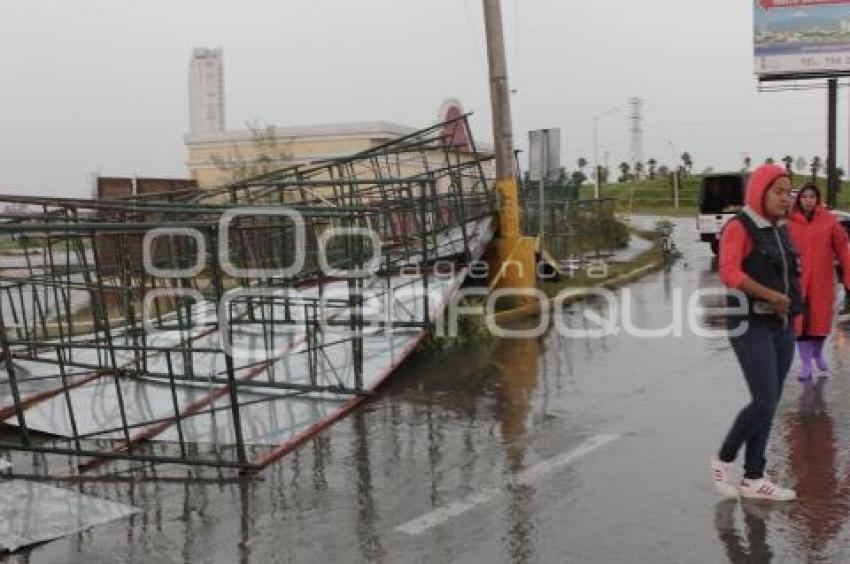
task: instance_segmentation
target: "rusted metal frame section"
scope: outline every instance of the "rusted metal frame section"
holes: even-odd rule
[[[119,289],[123,291],[129,291],[127,283],[120,286],[114,286],[106,289],[109,291],[119,291]],[[79,289],[87,290],[91,288],[90,283],[83,283],[78,286],[75,286]],[[375,208],[371,209],[366,208],[366,210],[371,211]],[[84,228],[88,228],[88,226],[78,226]],[[71,286],[71,284],[68,285]]]
[[[358,164],[350,160],[339,165],[340,174],[332,178],[331,187],[337,193],[332,204],[340,208],[332,210],[325,206],[321,210],[315,207],[316,199],[312,193],[312,187],[306,182],[316,182],[317,186],[329,187],[327,181],[310,181],[302,171],[299,180],[302,184],[293,188],[301,194],[300,205],[309,204],[301,209],[310,216],[309,229],[310,236],[314,239],[321,229],[338,221],[343,225],[363,225],[363,212],[371,210],[375,213],[375,203],[379,202],[381,208],[388,206],[390,201],[397,201],[399,195],[406,196],[408,204],[399,208],[401,212],[415,219],[415,235],[400,238],[406,244],[416,239],[422,248],[421,253],[415,253],[412,248],[406,253],[391,253],[385,262],[385,272],[389,278],[393,264],[403,265],[418,257],[414,264],[427,265],[431,259],[431,246],[436,257],[438,232],[441,228],[466,223],[457,219],[466,217],[465,211],[458,211],[443,216],[441,207],[445,201],[454,197],[454,205],[465,203],[462,173],[450,170],[453,164],[447,159],[449,171],[442,176],[451,176],[448,189],[451,195],[445,196],[437,193],[437,181],[439,176],[432,171],[420,182],[412,183],[409,179],[401,180],[391,177],[386,184],[376,187],[375,180],[356,179]],[[209,229],[218,210],[212,206],[184,206],[179,210],[188,220],[176,221],[177,215],[150,203],[144,207],[133,204],[125,209],[113,206],[109,208],[116,213],[135,214],[131,223],[133,229],[148,229],[154,225],[158,227],[165,225],[194,226],[200,229]],[[99,299],[92,299],[92,314],[97,326],[95,332],[95,346],[100,346],[102,332],[104,341],[111,342],[113,347],[110,353],[114,361],[115,345],[114,336],[99,330],[101,326],[108,330],[110,325],[108,315],[101,315],[106,308],[97,306],[99,302],[101,306],[105,302],[102,266],[98,264],[98,258],[95,254],[95,278],[99,284],[92,284],[92,270],[85,265],[85,257],[79,263],[84,264],[83,275],[88,277],[82,287],[89,291],[95,291]],[[255,221],[256,230],[250,244],[245,242],[244,231],[238,233],[242,238],[242,248],[250,262],[261,265],[281,254],[280,250],[282,243],[272,250],[267,249],[258,242],[261,226],[257,226]],[[389,174],[400,175],[402,166],[399,154],[408,150],[413,154],[412,145],[418,144],[430,151],[434,150],[431,144],[420,139],[406,147],[396,146],[397,151],[395,155],[380,155],[379,169],[372,174],[379,175],[384,169]],[[79,229],[90,229],[105,233],[115,233],[118,238],[123,240],[127,236],[121,231],[127,227],[107,221],[92,221],[86,218],[86,222],[80,222],[75,209],[69,207],[66,216],[72,214],[77,222],[75,226]],[[120,286],[130,292],[137,283],[143,288],[149,287],[142,273],[141,281],[133,275],[132,260],[128,259],[127,263],[119,266],[121,282]],[[274,327],[278,325],[278,320],[266,316],[266,311],[274,312],[274,307],[268,310],[267,303],[261,301],[259,321],[254,314],[250,316],[253,323],[260,322],[263,326],[263,335],[274,343]],[[40,225],[24,225],[32,221],[32,217],[21,220],[15,227],[22,232],[56,228],[55,216],[37,218]],[[363,266],[363,238],[345,242],[348,248],[354,247],[353,260],[334,263],[338,266],[348,265]],[[354,298],[352,313],[348,322],[350,326],[353,320],[355,328],[359,327],[364,321],[356,302],[363,282],[355,283],[349,295],[349,299]],[[269,203],[279,204],[288,199],[282,187],[264,188],[259,190],[266,190]],[[238,403],[233,394],[236,388],[233,372],[236,367],[230,366],[228,370],[227,385],[222,387],[226,392],[231,392],[230,402],[231,408],[238,408]],[[252,193],[247,186],[240,191],[232,191],[234,201],[241,204],[247,204],[246,199],[258,196]],[[132,325],[136,317],[135,313],[129,306],[133,301],[125,296],[133,296],[125,293],[124,312],[126,325]],[[178,308],[177,327],[188,325],[192,329],[193,323],[189,312],[182,316],[183,308]],[[385,223],[385,232],[392,232],[393,224],[385,210],[379,216]],[[169,383],[173,390],[179,377],[169,368]],[[311,336],[313,340],[313,353],[319,350],[318,333],[313,331]],[[175,400],[175,418],[180,419],[187,416],[187,411],[180,412]],[[429,269],[423,267],[423,287],[427,289]],[[146,220],[145,213],[160,214],[155,223]],[[410,325],[415,324],[400,322],[388,322],[387,327]],[[197,221],[198,214],[208,214],[213,220]],[[71,292],[71,278],[68,272],[68,282],[62,292]],[[429,309],[426,292],[424,315],[427,322]],[[106,369],[115,376],[117,371],[114,362]],[[220,276],[216,293],[221,296],[223,292]],[[352,342],[352,346],[363,345],[356,337]],[[274,227],[266,226],[266,233],[274,233]],[[185,445],[181,439],[181,455],[185,455]],[[473,186],[482,185],[488,188],[481,178]],[[155,277],[149,281],[150,287],[155,287],[156,283]],[[192,352],[201,352],[200,347],[192,346]],[[62,361],[61,351],[57,351],[57,360]],[[248,313],[254,313],[253,304],[248,307]],[[355,388],[362,388],[362,377]],[[143,342],[141,346],[148,352],[149,347]],[[136,373],[140,371],[137,361],[134,368]],[[291,316],[285,315],[285,321],[292,321]],[[171,262],[175,262],[174,252],[171,252]],[[295,285],[295,280],[289,280],[289,286]],[[166,352],[166,359],[170,361],[170,352]],[[309,280],[309,273],[300,280]],[[265,280],[272,285],[277,283],[273,280]],[[315,317],[315,313],[310,313],[306,318]],[[180,251],[179,255],[184,256],[186,252]],[[314,205],[313,210],[309,210],[309,205]],[[67,226],[58,226],[60,231]],[[55,275],[51,281],[55,284],[56,280]],[[122,373],[131,372],[123,368]],[[126,430],[126,424],[122,423],[122,428]],[[123,257],[119,257],[118,263],[122,262]],[[330,203],[323,197],[323,203]],[[309,334],[309,324],[305,323],[307,329]],[[264,366],[258,366],[260,373]],[[160,221],[161,218],[172,221]],[[271,364],[268,358],[265,364]],[[213,266],[218,266],[214,259]],[[44,322],[44,315],[39,318]],[[133,345],[139,346],[136,340]],[[240,443],[237,439],[237,450]],[[320,345],[327,346],[323,341]],[[54,286],[54,298],[56,290]]]
[[[189,416],[199,414],[203,405],[212,405],[216,399],[225,393],[213,394],[211,401],[195,402],[184,409],[181,414],[176,396],[175,380],[173,372],[170,353],[166,357],[170,379],[172,404],[174,411],[174,416],[160,421],[151,427],[152,421],[146,421],[133,426],[133,428],[148,426],[146,430],[127,439],[125,444],[114,450],[112,454],[125,453],[127,458],[138,458],[129,455],[132,445],[139,444],[142,440],[154,435],[154,428],[162,428],[159,432],[176,423],[178,432],[178,441],[182,452],[185,457],[186,448],[180,421]],[[237,464],[242,467],[248,467],[245,451],[245,445],[242,435],[238,403],[235,393],[235,381],[234,368],[231,357],[226,356],[227,374],[227,385],[221,388],[221,392],[229,392],[236,439]],[[191,361],[186,364],[186,354],[192,355],[195,351],[187,345],[191,340],[191,313],[178,306],[177,310],[178,320],[178,326],[184,329],[188,328],[190,332],[188,339],[181,336],[181,347],[184,358],[184,373],[192,372]],[[224,291],[221,282],[221,274],[217,267],[217,261],[212,260],[213,289],[219,299]],[[90,453],[86,455],[101,457],[82,465],[81,469],[85,470],[99,465],[104,459],[98,453]],[[209,234],[210,240],[215,242],[215,235]],[[185,323],[181,316],[186,313]],[[121,427],[126,430],[126,424]],[[106,459],[112,458],[107,455]]]
[[[183,411],[184,414],[190,414],[201,406],[213,401],[225,394],[225,389],[223,388],[210,398],[201,400]],[[162,431],[170,423],[163,423],[145,431],[142,435],[138,435],[133,439],[137,440],[148,439]],[[427,260],[428,253],[427,248],[427,233],[422,232],[419,237],[423,244],[423,257]],[[423,184],[422,191],[422,214],[427,213],[427,205],[426,201],[427,189]],[[427,298],[427,276],[424,282],[426,290],[425,299],[424,297],[426,322],[428,309]],[[87,467],[96,465],[96,460],[87,465]],[[231,405],[235,405],[234,399],[231,397]],[[256,375],[264,368],[260,366],[260,370],[255,372]],[[426,225],[424,218],[421,225]],[[362,384],[356,386],[362,388]]]
[[[197,414],[207,406],[212,404],[223,396],[230,394],[231,405],[238,412],[238,401],[234,401],[235,397],[230,391],[235,391],[236,381],[228,374],[228,384],[211,391],[205,396],[198,399],[191,403],[182,410],[182,418]],[[137,444],[147,441],[160,434],[176,422],[173,417],[145,429],[132,437],[131,442]],[[306,335],[289,344],[279,352],[277,359],[281,358],[305,342]],[[264,363],[259,365],[240,378],[240,381],[253,379],[267,369],[267,365]],[[81,470],[85,471],[99,466],[108,461],[102,458],[95,458],[80,466]],[[119,446],[113,453],[123,451],[123,447]]]
[[[105,209],[115,213],[130,214],[139,214],[139,221],[122,221],[109,217],[87,217],[85,221],[68,221],[63,217],[37,215],[25,216],[20,221],[2,222],[6,215],[0,212],[0,233],[20,234],[51,231],[71,233],[90,230],[139,232],[159,227],[192,227],[201,229],[215,224],[222,212],[233,209],[234,205],[220,204],[187,204],[182,207],[169,204],[158,205],[154,202],[147,203],[143,206],[130,203],[120,205],[113,203],[108,206],[102,206],[95,202],[88,201],[73,208],[94,211]],[[312,205],[296,202],[292,204],[303,216],[315,215],[319,216],[338,215],[343,216],[355,211],[366,211],[369,207],[329,207],[325,205]],[[34,198],[30,204],[50,200],[50,205],[69,205],[65,199]],[[311,181],[305,180],[299,184],[304,187],[321,187],[327,185],[328,181]],[[19,203],[27,203],[24,197],[9,199],[0,196],[0,203],[12,200]],[[373,185],[375,181],[345,180],[356,184]],[[272,208],[280,208],[279,202],[269,202],[264,205]],[[238,205],[246,206],[249,204],[260,205],[249,201],[239,201]],[[285,183],[296,189],[300,186],[297,181]],[[151,220],[151,216],[157,216],[156,221]]]
[[[230,400],[232,421],[236,442],[237,456],[240,463],[246,463],[246,457],[236,384],[236,379],[233,359],[231,355],[224,354],[228,382],[226,389]],[[216,299],[214,303],[220,304],[224,294],[224,288],[221,269],[218,260],[211,260],[212,286],[214,290]],[[221,234],[216,230],[210,229],[208,235],[212,248],[217,248],[218,238]],[[223,337],[227,339],[232,338],[232,328],[229,328],[229,334]],[[211,402],[211,406],[215,403]]]
[[[2,347],[3,361],[9,380],[9,385],[13,400],[14,411],[21,433],[22,446],[28,449],[32,447],[32,444],[24,415],[24,409],[17,383],[16,374],[16,367],[12,361],[11,352],[7,338],[7,331],[2,308],[0,308],[0,349]]]
[[[331,425],[336,421],[345,417],[360,405],[367,398],[363,397],[353,397],[337,410],[320,419],[299,434],[278,445],[257,461],[257,470],[261,470],[274,463],[297,448],[315,434]],[[426,335],[426,331],[421,331],[417,337],[407,344],[405,349],[399,352],[398,359],[404,359],[409,351],[415,349]],[[397,367],[401,360],[397,360],[379,379],[376,385],[378,385]],[[425,309],[424,316],[426,323],[429,319],[429,310]],[[427,247],[424,255],[427,259]],[[427,189],[422,187],[423,192]]]
[[[120,460],[145,463],[174,464],[180,464],[194,466],[226,467],[244,470],[256,470],[262,467],[256,463],[241,463],[218,458],[214,459],[192,458],[185,458],[173,456],[165,456],[154,454],[131,454],[122,452],[100,451],[86,449],[78,450],[71,448],[33,444],[24,449],[18,444],[0,441],[0,449],[17,450],[24,450],[31,452],[50,454],[66,455],[78,457],[96,457],[110,461]]]
[[[0,420],[8,419],[20,406],[24,410],[36,404],[62,393],[67,394],[70,389],[79,387],[108,374],[131,374],[131,371],[126,371],[121,368],[104,369],[101,365],[84,365],[85,368],[95,368],[95,372],[77,377],[72,382],[68,382],[65,374],[60,370],[60,377],[64,380],[61,387],[36,393],[12,405],[0,409]],[[56,348],[66,348],[70,350],[77,348],[92,348],[101,349],[105,348],[99,342],[97,337],[94,344],[85,342],[73,341],[52,345]],[[113,350],[128,350],[132,348],[111,344]],[[50,362],[49,359],[34,357],[30,359],[42,362]],[[211,330],[194,337],[198,339],[208,335]],[[161,354],[165,349],[155,347],[151,349]],[[92,290],[93,285],[89,282],[85,287]],[[39,343],[36,341],[29,341],[22,344]],[[3,331],[3,338],[8,334]]]
[[[270,395],[262,394],[254,394],[256,398],[240,402],[241,407],[267,402],[272,402],[296,397],[303,398],[310,392],[304,391],[292,390],[287,394]],[[111,435],[122,431],[121,426],[96,430],[79,436],[81,440],[112,440]],[[186,413],[181,414],[178,423],[193,417],[204,415],[209,415],[215,412],[228,408],[230,406],[220,407],[215,407],[212,403],[209,406],[194,412],[190,414]],[[138,429],[150,425],[162,423],[174,423],[172,416],[165,416],[145,421],[140,422],[129,425],[129,429]],[[227,445],[228,448],[235,448],[235,445]]]
[[[68,377],[67,377],[65,360],[61,349],[58,345],[55,350],[59,366],[63,396],[65,400],[65,406],[68,411],[72,432],[72,439],[77,450],[81,449],[80,439],[73,406],[70,395]],[[64,343],[65,339],[60,312],[60,308],[57,285],[53,284],[53,291],[58,323],[59,341]],[[54,262],[50,238],[48,235],[47,243],[49,260],[51,273],[55,275],[56,270]],[[71,322],[70,308],[65,300],[63,300],[68,314],[67,318],[69,323],[69,335],[73,335],[73,329]],[[5,329],[0,325],[0,332],[5,333]],[[66,260],[66,269],[70,266]],[[69,245],[66,242],[66,250]]]
[[[421,225],[420,239],[422,244],[420,250],[422,259],[421,264],[427,264],[429,259],[428,249],[427,230],[428,200],[427,196],[429,187],[429,183],[421,182],[419,186],[421,191],[420,212],[420,227]],[[429,277],[425,269],[422,269],[421,277],[423,290],[423,322],[430,325],[429,308]],[[430,186],[434,187],[433,181]],[[435,242],[435,251],[436,249],[436,240]]]
[[[236,394],[236,381],[233,375],[232,359],[229,355],[225,355],[228,366],[228,384],[210,392],[204,397],[191,403],[182,410],[183,417],[194,415],[207,405],[211,405],[226,394],[230,394],[230,406],[237,415],[239,403]],[[131,443],[136,444],[146,441],[160,434],[176,422],[174,418],[170,418],[157,424],[151,426],[132,437]],[[253,379],[268,368],[268,362],[257,366],[239,379],[240,383],[246,380]],[[281,350],[275,360],[280,358],[299,346],[307,339],[307,335],[291,343]],[[214,284],[219,295],[223,295],[220,285],[220,272],[214,259],[213,268]],[[102,461],[94,459],[81,466],[81,469],[86,470],[101,465]],[[237,453],[239,453],[239,444],[244,442],[237,435]],[[239,424],[238,414],[233,420],[235,425]],[[118,447],[119,452],[125,447]]]
[[[336,170],[342,165],[327,169],[328,178],[311,179],[296,177],[283,177],[275,179],[270,179],[261,183],[246,183],[245,187],[253,190],[246,193],[246,197],[250,196],[258,198],[268,196],[279,189],[302,190],[306,188],[319,188],[342,184],[351,184],[365,187],[386,185],[390,186],[414,182],[424,179],[442,176],[468,169],[480,171],[483,179],[483,164],[493,160],[492,156],[475,156],[456,165],[449,165],[438,168],[430,168],[426,171],[412,174],[402,178],[379,177],[375,178],[359,178],[352,174],[348,176],[337,175],[331,176],[331,170]],[[305,197],[304,201],[316,201]],[[371,156],[372,161],[379,156]],[[339,195],[336,199],[343,199]],[[453,153],[443,153],[449,155]],[[364,162],[368,165],[368,160]]]
[[[93,245],[92,253],[96,275],[96,293],[97,299],[92,299],[92,310],[93,318],[96,323],[94,332],[98,335],[102,331],[104,335],[106,349],[110,365],[108,372],[112,374],[117,396],[118,405],[125,442],[128,448],[130,447],[130,439],[125,404],[119,376],[117,372],[118,366],[115,350],[111,345],[113,341],[111,331],[108,314],[109,308],[105,298],[102,264],[100,263],[97,245]],[[94,239],[94,232],[91,237]]]
[[[36,335],[36,322],[40,323],[43,336],[47,336],[46,316],[39,295],[39,286],[34,283],[30,283],[30,294],[32,298],[33,331],[33,335]],[[24,238],[23,242],[24,246],[24,255],[26,262],[27,271],[29,272],[29,278],[33,280],[37,279],[27,246],[28,241]],[[22,301],[22,307],[24,306]]]

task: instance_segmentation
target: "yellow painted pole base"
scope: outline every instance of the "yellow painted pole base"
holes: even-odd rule
[[[535,237],[518,237],[516,238],[497,238],[492,242],[487,256],[490,274],[489,285],[490,290],[502,288],[536,288],[537,284],[536,275],[535,246]]]

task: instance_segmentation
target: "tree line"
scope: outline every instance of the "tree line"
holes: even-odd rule
[[[623,161],[617,166],[618,176],[616,180],[619,183],[668,178],[674,170],[664,164],[659,163],[656,158],[650,158],[645,163],[640,161],[633,163]],[[815,156],[810,159],[802,156],[796,157],[787,155],[778,161],[784,164],[790,176],[802,176],[808,173],[814,180],[825,168],[825,164],[819,156]],[[595,179],[594,172],[587,173],[588,160],[584,157],[579,157],[576,162],[578,169],[569,176],[573,182],[580,183]],[[680,162],[675,166],[681,178],[687,177],[693,174],[694,161],[689,151],[684,151],[680,156]],[[602,183],[609,183],[610,175],[609,166],[599,166],[599,172]],[[744,156],[742,164],[741,173],[747,173],[752,167],[752,157]],[[775,158],[769,157],[764,160],[764,164],[778,164]],[[836,167],[837,175],[843,178],[846,172],[840,167]],[[710,174],[715,170],[710,166],[704,169],[702,174]],[[562,171],[562,176],[566,176],[566,171]]]

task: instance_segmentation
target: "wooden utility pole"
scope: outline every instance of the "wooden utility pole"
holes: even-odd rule
[[[513,140],[509,90],[500,0],[483,0],[483,4],[489,66],[492,114],[497,176],[496,189],[499,201],[499,232],[491,262],[491,274],[493,285],[515,288],[529,288],[536,286],[536,276],[534,260],[534,239],[520,237],[520,225],[517,183],[514,166]]]

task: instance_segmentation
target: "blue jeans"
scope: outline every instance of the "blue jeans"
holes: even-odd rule
[[[749,327],[743,335],[729,338],[743,372],[752,398],[750,403],[738,414],[721,447],[719,458],[724,462],[733,462],[742,445],[746,445],[745,454],[744,477],[748,479],[762,479],[766,463],[765,452],[776,408],[779,402],[784,382],[793,359],[795,339],[792,324],[784,328],[776,318],[751,316],[749,320]]]

